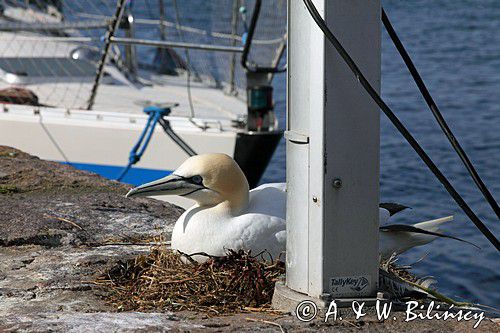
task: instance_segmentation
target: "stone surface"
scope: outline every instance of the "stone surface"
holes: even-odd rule
[[[115,311],[104,304],[100,296],[101,292],[92,284],[96,276],[104,272],[105,268],[121,259],[132,258],[142,253],[147,253],[149,246],[130,245],[132,246],[116,245],[69,249],[65,246],[47,248],[39,245],[24,245],[0,248],[0,271],[2,275],[0,279],[0,316],[23,315],[37,313],[67,311],[87,312],[96,311]]]
[[[123,197],[130,186],[105,179],[97,175],[77,170],[67,165],[45,161],[8,147],[0,147],[0,316],[7,325],[22,321],[25,330],[30,322],[51,323],[63,331],[76,329],[62,324],[66,319],[83,322],[93,320],[86,313],[102,311],[117,311],[104,304],[102,292],[93,283],[96,277],[119,260],[129,259],[149,251],[151,242],[158,242],[161,235],[169,239],[172,228],[182,209],[166,203],[147,198],[131,199]],[[103,313],[103,320],[118,321],[109,313]],[[40,331],[42,326],[32,326],[33,330]],[[79,313],[86,314],[80,319],[76,319]],[[169,318],[162,314],[161,318]]]
[[[36,316],[18,316],[5,321],[4,328],[6,331],[29,332],[41,332],[52,331],[73,333],[80,332],[157,332],[186,331],[203,328],[202,325],[179,321],[176,317],[168,313],[141,313],[137,312],[121,313],[84,313],[64,312],[62,313],[52,313]]]
[[[0,179],[0,245],[7,246],[18,245],[40,245],[48,247],[92,245],[100,245],[111,242],[144,242],[158,236],[161,230],[168,234],[178,216],[182,213],[181,209],[172,205],[151,199],[137,198],[128,199],[123,196],[131,186],[104,179],[97,175],[75,169],[70,166],[41,160],[10,148],[0,147],[0,171],[3,175]]]
[[[239,313],[229,316],[209,316],[203,313],[186,312],[174,313],[153,313],[119,312],[105,303],[105,290],[95,287],[94,279],[118,261],[149,252],[151,242],[157,242],[161,233],[168,242],[174,222],[183,211],[173,205],[145,198],[124,198],[129,186],[52,162],[43,161],[11,148],[0,146],[0,332],[194,332],[198,331],[219,332],[326,332],[330,331],[349,332],[447,332],[470,332],[473,322],[437,321],[420,321],[409,324],[400,320],[381,323],[372,319],[365,319],[361,322],[325,323],[319,319],[303,324],[293,315],[270,313]],[[499,324],[484,320],[478,332],[499,332]]]

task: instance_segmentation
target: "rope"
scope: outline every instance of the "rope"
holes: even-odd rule
[[[156,125],[161,117],[171,112],[169,108],[162,109],[155,107],[145,107],[144,112],[149,115],[146,125],[141,134],[137,142],[132,149],[129,155],[129,162],[120,175],[117,179],[119,182],[123,179],[133,165],[140,161],[151,139],[155,129]]]
[[[269,73],[267,74],[284,72],[287,70],[286,66],[281,68],[275,67],[261,67],[254,65],[252,65],[247,62],[250,51],[252,45],[253,39],[261,8],[262,4],[262,0],[256,0],[255,3],[254,8],[251,19],[250,25],[247,32],[242,36],[243,40],[244,48],[241,58],[241,64],[243,68],[249,72],[258,73]]]
[[[340,55],[363,87],[373,100],[380,108],[406,140],[415,151],[430,170],[441,183],[464,212],[489,241],[493,244],[497,251],[500,251],[500,244],[497,239],[471,209],[460,195],[411,134],[404,125],[393,112],[367,80],[353,60],[347,52],[328,27],[323,19],[318,12],[311,0],[303,0],[311,16],[320,29],[322,30],[325,36],[335,48]]]
[[[142,111],[148,115],[148,119],[144,128],[137,142],[131,150],[129,154],[129,160],[127,166],[122,171],[117,180],[120,181],[124,178],[132,166],[140,161],[149,144],[154,132],[156,125],[159,123],[162,127],[167,135],[184,151],[190,156],[196,155],[196,152],[175,133],[171,127],[169,121],[164,118],[171,112],[171,108],[169,107],[148,106]]]
[[[467,155],[452,132],[442,115],[414,64],[401,41],[395,31],[384,9],[382,9],[382,21],[389,35],[395,46],[405,63],[415,82],[436,120],[452,146],[464,164],[474,182],[500,220],[500,208],[493,196],[484,183]]]
[[[167,135],[187,154],[191,157],[197,155],[197,153],[185,142],[174,132],[170,125],[169,121],[164,118],[160,118],[159,122],[162,127]]]
[[[43,118],[40,110],[38,110],[37,113],[39,117],[39,123],[53,145],[60,154],[64,160],[66,164],[71,165],[72,165],[68,158],[61,147],[58,143],[56,139],[54,138],[49,130],[46,126],[43,121]]]

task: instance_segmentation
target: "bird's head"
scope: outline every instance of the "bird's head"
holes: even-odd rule
[[[186,197],[195,200],[199,206],[213,206],[226,202],[234,213],[243,210],[248,205],[249,187],[248,182],[244,174],[236,162],[230,156],[223,154],[213,153],[211,154],[203,154],[195,156],[189,158],[169,176],[144,184],[133,189],[127,193],[126,197],[141,196],[174,195]]]

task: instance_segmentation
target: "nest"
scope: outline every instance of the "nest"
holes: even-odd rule
[[[383,270],[394,275],[394,276],[399,278],[407,282],[417,283],[421,280],[417,276],[410,272],[412,265],[396,265],[399,258],[395,255],[393,255],[389,258],[381,261],[379,267]],[[424,259],[422,257],[419,261]]]
[[[120,311],[170,311],[189,310],[217,315],[237,312],[243,310],[269,311],[275,284],[285,273],[284,263],[279,260],[264,260],[266,252],[254,256],[249,252],[228,250],[225,257],[214,257],[203,253],[194,255],[207,256],[205,263],[197,263],[191,256],[160,246],[153,246],[149,255],[143,255],[129,261],[120,261],[95,282],[105,290],[107,301]],[[410,272],[411,266],[396,265],[397,258],[394,256],[380,264],[380,268],[409,284],[409,288],[449,304],[462,305],[467,303],[457,302],[428,288],[435,281],[431,278],[419,279]]]
[[[121,311],[159,311],[186,310],[201,311],[216,314],[231,313],[247,308],[265,308],[269,306],[273,295],[275,283],[285,271],[284,264],[278,260],[271,262],[262,260],[262,254],[253,257],[250,252],[229,250],[226,257],[214,257],[206,255],[209,259],[201,264],[192,260],[190,256],[160,247],[154,247],[149,255],[140,256],[133,260],[119,262],[95,283],[106,289],[108,302]]]

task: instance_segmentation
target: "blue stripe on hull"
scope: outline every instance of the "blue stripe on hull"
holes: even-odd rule
[[[142,168],[132,167],[123,179],[122,182],[131,184],[137,186],[169,175],[173,171],[167,170],[161,170]],[[124,168],[124,166],[113,166],[93,164],[81,163],[69,163],[61,162],[64,164],[68,164],[78,169],[92,172],[100,175],[104,177],[109,179],[116,180],[119,176]]]

